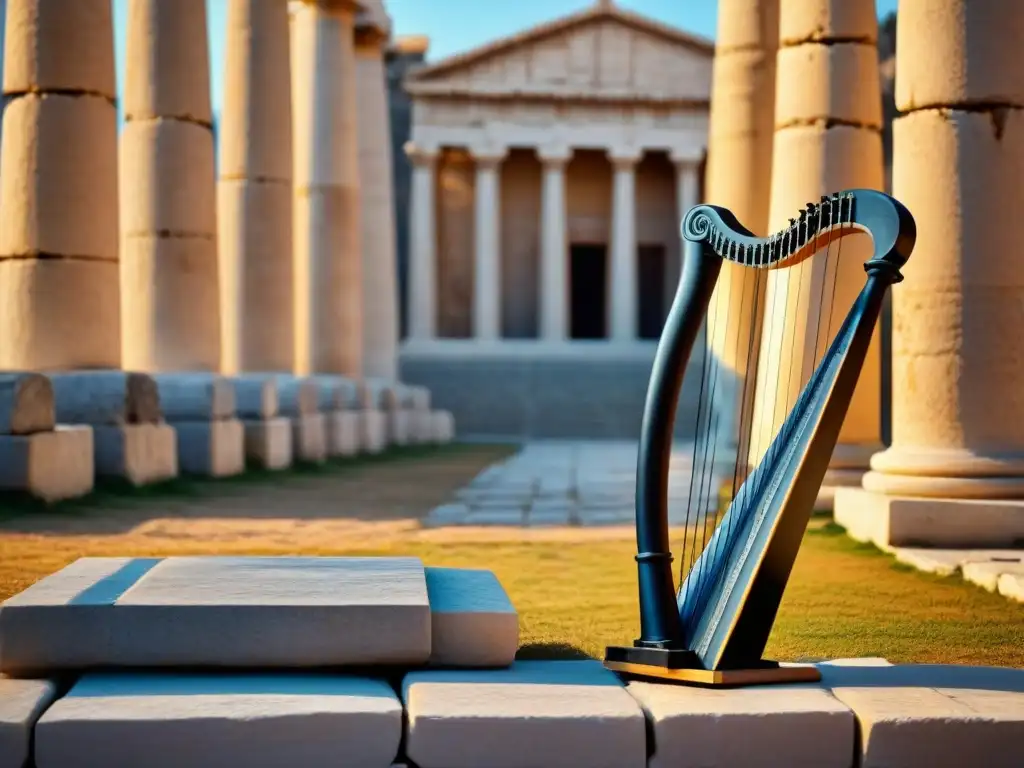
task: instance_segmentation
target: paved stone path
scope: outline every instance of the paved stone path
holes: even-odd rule
[[[433,509],[424,523],[436,526],[464,525],[468,526],[491,525],[505,526],[622,525],[633,524],[637,443],[624,441],[546,441],[528,444],[517,454],[482,471],[467,485],[456,492],[450,501]],[[703,487],[691,490],[692,448],[682,443],[674,452],[670,466],[669,497],[671,525],[685,524],[688,507],[692,518],[696,518],[698,509],[708,510],[715,506],[718,482],[704,476]]]

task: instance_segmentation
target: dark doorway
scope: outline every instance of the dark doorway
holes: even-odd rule
[[[589,244],[583,245],[572,244],[570,248],[571,268],[571,339],[606,339],[607,285],[607,253],[606,246]]]
[[[639,335],[641,339],[658,340],[662,332],[665,316],[666,251],[664,245],[641,245],[638,250],[638,314]]]

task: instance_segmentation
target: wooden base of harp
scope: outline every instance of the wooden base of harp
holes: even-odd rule
[[[705,687],[731,687],[806,682],[818,682],[821,678],[820,671],[814,665],[792,665],[782,666],[776,662],[763,660],[749,668],[708,670],[697,665],[695,655],[689,651],[677,651],[631,647],[607,647],[604,664],[606,668],[626,677],[651,678],[666,682]]]

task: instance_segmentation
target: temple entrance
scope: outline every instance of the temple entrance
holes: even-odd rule
[[[570,335],[572,339],[604,339],[607,335],[607,249],[605,245],[593,244],[572,244],[570,248],[570,276],[571,288]]]
[[[664,245],[641,245],[638,250],[638,320],[639,338],[647,340],[656,340],[660,338],[665,318],[666,251]]]

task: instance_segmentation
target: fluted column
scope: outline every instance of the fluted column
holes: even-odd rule
[[[896,106],[904,114],[894,122],[893,194],[908,206],[917,222],[917,245],[903,272],[906,280],[893,289],[892,445],[874,456],[862,483],[867,492],[841,489],[836,498],[836,519],[857,536],[883,544],[958,547],[1012,547],[1024,540],[1024,338],[1020,332],[1024,302],[1024,274],[1020,267],[1021,218],[1018,203],[1024,196],[1024,73],[1018,62],[1024,5],[993,5],[965,0],[901,0],[898,30]]]
[[[112,14],[110,0],[78,0],[74,3],[7,0],[3,76],[4,108],[0,193],[0,368],[49,370],[113,367],[120,365],[118,281],[117,138]]]
[[[612,340],[622,342],[636,341],[638,328],[636,215],[635,170],[641,154],[634,150],[612,152],[610,156],[613,168],[613,190],[611,236],[612,242],[610,280],[611,299],[610,303],[611,311],[610,327]]]
[[[543,165],[542,178],[542,202],[540,276],[540,336],[542,340],[552,342],[564,341],[567,337],[568,297],[567,283],[568,261],[566,180],[565,171],[573,151],[567,148],[546,148],[538,154]]]
[[[475,243],[473,314],[473,327],[474,337],[479,340],[497,340],[501,334],[501,260],[500,237],[501,206],[500,185],[500,165],[505,156],[503,151],[474,151],[473,156],[476,165],[474,225]]]
[[[388,39],[390,23],[386,16],[378,13],[363,16],[357,25],[356,39],[360,183],[362,201],[363,291],[363,367],[365,376],[393,380],[397,379],[398,307],[397,263],[390,117],[384,60],[384,48]]]
[[[777,91],[769,229],[780,230],[809,202],[819,201],[820,196],[851,188],[882,189],[884,182],[881,133],[882,115],[876,44],[877,28],[874,0],[817,0],[781,6],[777,82],[819,84],[814,87],[781,88]],[[871,253],[867,238],[849,238],[793,268],[773,271],[768,275],[753,424],[756,461],[762,455],[866,283],[863,264]],[[872,452],[881,446],[881,388],[879,335],[876,329],[826,479],[821,505],[830,503],[828,487],[858,483]]]
[[[221,292],[222,372],[231,373],[246,371],[290,371],[294,360],[292,232],[292,130],[289,37],[287,0],[229,0],[227,20],[225,98],[220,126],[220,178],[218,184],[218,242]]]
[[[128,11],[124,104],[125,118],[120,153],[122,342],[124,367],[143,371],[218,370],[220,365],[220,331],[216,223],[216,183],[209,82],[206,6],[205,0],[130,0]]]
[[[291,28],[294,158],[294,175],[295,373],[331,373],[361,378],[363,337],[361,220],[357,119],[354,24],[359,5],[353,0],[325,0],[293,4]]]
[[[410,246],[408,288],[408,335],[411,340],[429,340],[436,337],[437,327],[437,293],[436,172],[438,154],[436,150],[408,143],[404,149],[412,164]]]

